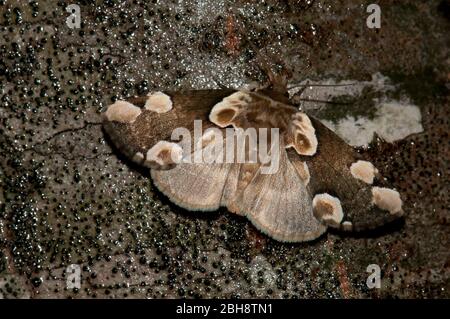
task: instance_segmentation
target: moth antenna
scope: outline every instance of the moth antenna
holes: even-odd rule
[[[355,103],[353,102],[342,102],[330,101],[314,99],[298,98],[293,97],[291,100],[291,103],[301,108],[302,108],[300,101],[301,102],[320,103],[322,103],[323,104],[313,110],[316,112],[320,112],[323,108],[325,104],[336,105],[351,105]]]
[[[337,87],[350,86],[357,85],[360,83],[351,83],[347,84],[302,84],[288,85],[288,88],[289,90],[301,87]]]
[[[323,100],[311,99],[299,98],[295,100],[297,101],[308,102],[319,103],[323,103],[337,105],[351,105],[355,103],[353,102],[343,102],[329,101]]]

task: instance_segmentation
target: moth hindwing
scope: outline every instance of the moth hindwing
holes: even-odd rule
[[[181,92],[154,92],[145,96],[114,102],[103,114],[105,131],[116,148],[132,161],[151,169],[151,175],[155,186],[174,203],[186,209],[196,211],[213,211],[222,206],[227,207],[230,212],[246,216],[256,227],[269,236],[279,241],[296,242],[312,240],[318,237],[331,227],[347,231],[373,228],[397,218],[403,214],[402,201],[398,192],[388,187],[370,160],[357,152],[318,120],[290,105],[284,95],[266,90],[252,92],[231,90],[200,90]]]

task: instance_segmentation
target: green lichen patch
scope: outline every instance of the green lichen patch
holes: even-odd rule
[[[366,87],[362,90],[361,95],[356,96],[352,95],[342,95],[333,97],[330,102],[319,109],[318,116],[322,119],[331,121],[337,123],[339,120],[348,116],[353,116],[354,118],[365,117],[371,119],[375,117],[377,110],[375,100],[383,95],[381,92],[377,92],[371,87]]]
[[[398,88],[392,95],[392,97],[399,99],[403,93],[408,96],[411,97],[415,104],[422,106],[436,99],[443,99],[448,93],[448,89],[445,85],[445,82],[441,79],[433,68],[428,66],[412,74],[407,74],[397,71],[390,70],[386,71],[386,75],[389,76]]]

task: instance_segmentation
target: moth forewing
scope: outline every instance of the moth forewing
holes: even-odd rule
[[[232,94],[235,90],[199,90],[197,91],[173,92],[159,92],[156,101],[154,95],[129,98],[125,101],[118,101],[109,106],[103,114],[103,127],[109,138],[116,148],[130,160],[136,162],[141,165],[148,166],[145,156],[151,148],[161,141],[178,142],[180,141],[172,138],[173,134],[175,138],[185,134],[187,129],[190,135],[194,130],[195,119],[200,120],[203,125],[203,130],[214,125],[207,120],[212,106],[219,102],[225,97]],[[126,112],[122,109],[124,105],[129,109],[134,109],[134,116],[129,115],[123,116]],[[150,105],[157,105],[158,111],[149,106],[149,101],[153,99]],[[144,154],[144,160],[140,156],[135,154]]]
[[[332,226],[345,230],[359,230],[372,229],[387,223],[401,216],[402,212],[391,213],[376,201],[372,190],[378,186],[382,186],[392,191],[388,193],[386,201],[392,200],[396,200],[396,205],[401,206],[400,195],[387,184],[370,161],[371,159],[364,155],[359,153],[324,125],[317,119],[310,117],[317,134],[318,143],[317,154],[311,157],[305,156],[301,158],[307,163],[311,177],[309,188],[310,194],[329,194],[339,199],[344,215],[341,224]],[[367,162],[362,166],[373,171],[365,171],[364,176],[355,173],[355,167],[361,166],[361,161]]]

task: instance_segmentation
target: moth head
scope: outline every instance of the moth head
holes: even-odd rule
[[[259,65],[261,69],[266,76],[268,81],[266,83],[258,92],[278,101],[289,104],[289,96],[287,86],[289,80],[292,76],[292,72],[284,65],[283,61],[279,61],[277,57],[267,52],[264,56],[260,56],[257,58],[259,61]]]

